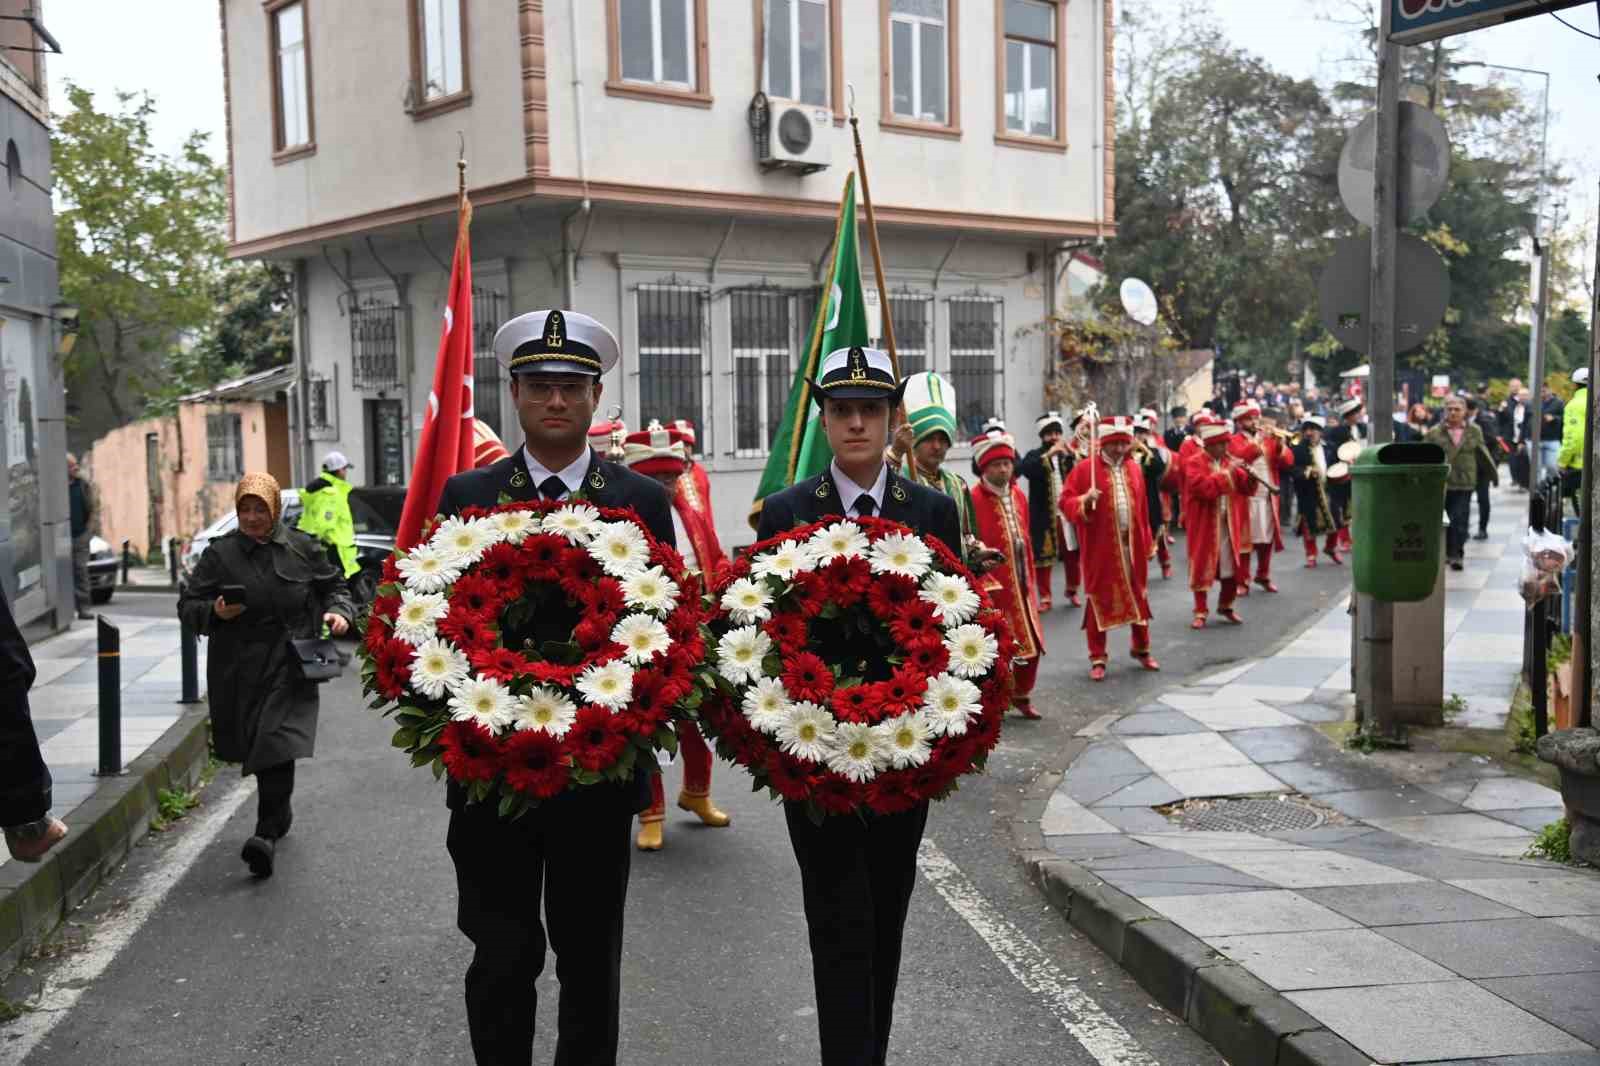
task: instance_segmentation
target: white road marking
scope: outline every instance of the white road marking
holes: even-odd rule
[[[923,839],[918,857],[919,869],[944,900],[985,942],[993,953],[1026,989],[1043,1000],[1067,1031],[1102,1066],[1160,1066],[1156,1060],[1090,996],[1073,984],[1039,947],[995,909],[961,871],[931,840]]]
[[[0,1061],[21,1063],[71,1009],[134,936],[222,830],[235,812],[256,790],[243,779],[213,802],[183,831],[180,838],[137,883],[125,891],[127,907],[99,922],[81,948],[71,954],[48,976],[37,1000],[27,1003],[29,1009],[4,1029],[0,1048]]]

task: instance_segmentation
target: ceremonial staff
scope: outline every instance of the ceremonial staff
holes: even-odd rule
[[[888,354],[897,380],[902,377],[897,351],[880,246],[863,147],[859,131],[859,120],[854,107],[854,88],[852,83],[848,88],[848,108],[858,172],[860,176],[863,201],[866,215],[868,240],[873,260],[875,280],[879,298],[880,319],[883,345]],[[903,401],[897,408],[893,422],[898,423],[907,419]]]
[[[1089,401],[1082,410],[1081,416],[1089,427],[1088,457],[1090,465],[1090,487],[1091,491],[1097,490],[1097,470],[1099,453],[1098,416],[1097,404],[1093,401]],[[1086,509],[1092,511],[1093,503],[1091,502]]]

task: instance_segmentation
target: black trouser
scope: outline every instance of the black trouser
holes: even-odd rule
[[[1470,507],[1474,489],[1447,489],[1445,495],[1445,510],[1449,524],[1446,530],[1446,560],[1463,560],[1470,522]]]
[[[493,801],[453,811],[446,840],[459,885],[458,926],[476,947],[465,977],[466,1006],[474,1056],[479,1066],[531,1066],[536,1002],[535,982],[544,965],[548,934],[539,921],[541,894],[560,987],[555,1066],[613,1066],[617,1059],[624,908],[631,856],[632,792],[599,786],[544,802],[513,822],[500,818]]]
[[[1481,533],[1487,534],[1490,517],[1490,480],[1486,477],[1480,477],[1475,487],[1475,491],[1478,508],[1478,528]]]
[[[291,760],[256,772],[258,792],[258,816],[254,835],[268,839],[279,839],[288,832],[292,821],[291,799],[294,786],[295,762]]]
[[[802,804],[784,803],[791,843],[799,866],[811,950],[823,1066],[882,1066],[886,1061],[905,922],[917,876],[916,855],[927,823],[927,802],[910,811],[886,816],[828,816],[819,827],[809,819]]]
[[[1508,463],[1512,478],[1515,484],[1525,489],[1529,488],[1530,462],[1526,444],[1519,444],[1511,454]]]

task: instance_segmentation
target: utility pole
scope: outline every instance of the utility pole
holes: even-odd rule
[[[1378,78],[1372,224],[1369,340],[1370,370],[1367,401],[1371,445],[1381,445],[1393,440],[1394,361],[1396,344],[1395,266],[1398,231],[1398,164],[1400,47],[1391,41],[1392,3],[1383,0],[1378,41]],[[1394,719],[1393,604],[1360,594],[1357,603],[1359,638],[1355,662],[1358,709],[1364,734],[1392,738],[1398,729]],[[1371,545],[1357,545],[1357,550],[1375,550]]]

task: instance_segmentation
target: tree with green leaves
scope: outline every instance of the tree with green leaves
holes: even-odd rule
[[[230,265],[217,280],[217,315],[210,331],[202,343],[209,347],[217,363],[236,369],[236,373],[251,374],[287,364],[292,358],[293,336],[293,276],[289,269],[277,263],[259,261]]]

